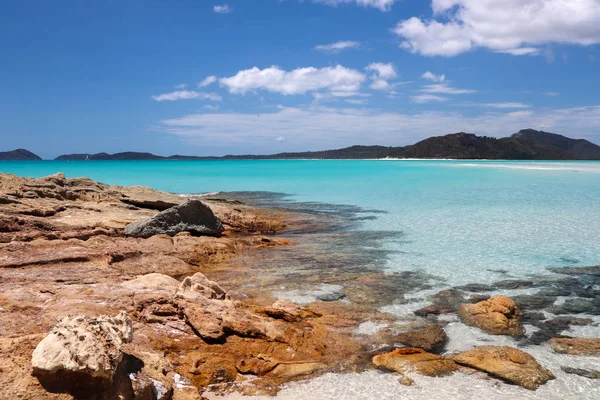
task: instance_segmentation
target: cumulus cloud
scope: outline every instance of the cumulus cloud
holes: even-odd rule
[[[370,63],[365,69],[372,73],[371,78],[373,82],[370,87],[375,90],[389,90],[395,86],[391,84],[387,81],[398,77],[394,65],[391,63]]]
[[[265,143],[272,143],[277,137],[284,136],[291,149],[307,149],[307,142],[314,148],[331,148],[354,144],[375,143],[386,145],[397,145],[410,144],[429,136],[465,131],[490,136],[505,136],[527,127],[560,133],[567,133],[571,136],[587,138],[596,141],[600,138],[600,106],[593,106],[535,111],[499,112],[486,112],[474,115],[450,111],[426,111],[415,113],[386,112],[359,108],[334,108],[320,107],[298,108],[283,108],[276,111],[258,114],[230,113],[195,114],[162,121],[159,129],[166,133],[176,135],[187,141],[205,144],[211,142],[227,145],[239,142],[249,148],[254,145],[259,151]]]
[[[205,87],[210,85],[216,82],[217,81],[217,77],[215,76],[208,76],[197,85],[200,87]]]
[[[168,93],[152,96],[152,99],[159,101],[172,101],[181,100],[196,99],[218,101],[222,100],[222,97],[214,93],[208,93],[193,91],[185,90],[181,90]]]
[[[264,90],[285,95],[293,95],[322,90],[327,90],[340,95],[346,95],[360,91],[361,84],[366,78],[364,73],[338,65],[334,67],[317,68],[309,67],[286,71],[276,66],[263,69],[257,67],[240,71],[234,76],[219,79],[219,83],[231,93],[240,94],[255,90]]]
[[[394,65],[391,63],[370,63],[366,68],[367,72],[368,71],[374,72],[379,78],[387,80],[397,77],[397,73],[396,73]]]
[[[213,11],[216,13],[223,14],[227,14],[233,11],[233,10],[229,5],[225,4],[221,5],[217,5],[213,6]]]
[[[314,3],[319,3],[331,6],[337,6],[341,4],[345,4],[354,3],[360,6],[366,7],[370,7],[378,9],[382,11],[390,11],[393,4],[398,0],[313,0]]]
[[[600,44],[600,2],[596,0],[432,0],[433,19],[423,19],[415,17],[399,22],[393,31],[402,38],[401,47],[412,52],[428,56],[454,56],[478,47],[488,48],[493,51],[519,55],[531,55],[540,53],[539,46],[555,43],[585,45]]]
[[[339,53],[344,50],[360,48],[360,43],[355,41],[339,41],[334,43],[323,45],[319,45],[315,47],[315,51],[316,50],[329,53]]]
[[[428,80],[436,82],[444,82],[446,78],[445,74],[437,75],[429,71],[426,71],[422,76],[422,78]]]

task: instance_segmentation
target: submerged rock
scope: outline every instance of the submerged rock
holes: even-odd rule
[[[181,232],[189,232],[196,235],[217,236],[222,233],[224,229],[221,223],[217,218],[209,207],[199,200],[190,200],[182,204],[168,209],[147,220],[130,224],[125,229],[125,234],[132,237],[145,238],[160,234],[166,234],[172,236]]]
[[[501,335],[520,336],[524,334],[524,329],[522,325],[519,321],[519,318],[522,314],[516,304],[509,298],[505,296],[495,296],[488,300],[473,304],[463,304],[459,307],[458,314],[462,322],[471,326],[475,326],[488,333],[496,335]]]
[[[435,353],[441,353],[446,345],[448,338],[443,328],[435,324],[426,324],[421,327],[399,334],[396,338],[397,341],[405,345],[412,347],[417,347]]]
[[[422,375],[429,376],[446,376],[452,374],[458,368],[454,361],[444,357],[426,352],[425,350],[417,348],[399,348],[390,353],[373,356],[372,363],[377,367],[393,371],[402,374],[414,371]]]
[[[574,338],[563,337],[559,338],[554,338],[550,340],[550,345],[555,352],[559,353],[575,355],[600,356],[600,338]]]
[[[61,320],[39,344],[33,352],[32,358],[33,374],[43,381],[56,381],[51,383],[60,385],[73,383],[81,386],[87,383],[95,385],[102,381],[110,382],[123,356],[121,349],[122,345],[129,342],[133,339],[133,330],[131,321],[124,311],[115,317],[101,316],[96,318],[76,317],[67,317]]]
[[[435,305],[431,305],[414,311],[414,314],[421,317],[426,317],[429,315],[435,315],[448,314],[453,312],[453,309],[449,307],[445,306]]]
[[[481,346],[460,354],[456,355],[453,359],[456,363],[483,371],[491,375],[534,391],[541,385],[554,378],[553,373],[543,367],[530,355],[520,350],[506,346]]]
[[[590,379],[600,379],[600,371],[594,370],[576,368],[561,366],[561,370],[565,372],[565,373],[572,374],[584,377]]]

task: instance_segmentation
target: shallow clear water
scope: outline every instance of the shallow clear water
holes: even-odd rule
[[[293,200],[355,205],[366,208],[387,211],[376,219],[364,222],[362,230],[403,231],[402,240],[386,242],[386,248],[397,251],[388,261],[388,268],[392,271],[416,269],[445,278],[450,285],[486,281],[493,274],[487,269],[505,269],[518,276],[544,271],[547,266],[592,265],[600,264],[600,244],[597,238],[600,227],[600,162],[514,162],[466,161],[226,161],[44,162],[0,162],[0,171],[26,176],[42,176],[62,171],[69,177],[84,176],[108,183],[125,185],[138,184],[179,193],[191,193],[225,191],[271,191],[291,194]]]
[[[428,303],[427,296],[447,287],[473,283],[490,283],[510,277],[520,279],[539,275],[549,275],[548,267],[600,265],[600,162],[416,161],[235,161],[37,162],[0,162],[0,171],[37,177],[63,171],[68,177],[85,176],[111,184],[131,185],[136,184],[184,194],[226,191],[267,191],[290,194],[289,200],[308,202],[314,211],[319,209],[317,202],[358,206],[367,210],[380,210],[386,213],[365,213],[356,230],[373,231],[373,235],[364,234],[366,245],[370,246],[374,237],[381,238],[376,250],[389,250],[376,264],[387,272],[418,271],[435,278],[435,289],[416,293],[381,309],[402,318]],[[418,387],[407,388],[398,384],[394,375],[375,372],[346,375],[326,375],[309,382],[292,384],[279,394],[281,398],[357,399],[368,398],[502,398],[506,397],[548,399],[600,398],[600,382],[563,373],[559,366],[600,369],[600,358],[574,357],[554,354],[546,345],[528,346],[526,350],[554,372],[558,378],[535,392],[486,380],[461,375],[440,379],[414,377]],[[513,339],[492,337],[452,319],[447,328],[450,338],[449,351],[467,349],[478,344],[498,344],[519,345]],[[578,327],[570,334],[591,337],[600,337],[599,316],[593,316],[593,326]],[[519,289],[505,294],[535,294],[540,288]],[[340,212],[351,214],[353,209],[340,207]],[[403,232],[377,236],[375,232]],[[347,246],[356,246],[357,234]],[[331,211],[331,206],[323,206],[324,213]]]

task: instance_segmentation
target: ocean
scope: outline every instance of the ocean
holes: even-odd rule
[[[161,190],[184,194],[224,192],[270,192],[284,195],[288,203],[311,204],[313,209],[352,206],[360,209],[363,217],[351,229],[366,236],[370,232],[391,232],[397,234],[383,235],[375,247],[385,250],[385,257],[377,262],[383,273],[391,274],[415,270],[436,282],[435,289],[419,289],[383,306],[381,310],[408,319],[413,311],[427,304],[427,296],[443,289],[469,284],[491,284],[506,278],[534,281],[549,279],[554,275],[547,268],[594,266],[600,263],[600,162],[569,162],[425,160],[261,160],[257,161],[176,161],[0,162],[0,171],[35,178],[63,171],[67,177],[85,176],[105,183],[123,185],[145,185]],[[309,381],[289,384],[277,398],[330,399],[377,399],[480,398],[585,399],[600,398],[600,381],[563,373],[560,366],[600,370],[600,358],[554,354],[547,344],[525,348],[558,377],[535,392],[469,376],[457,375],[447,378],[415,377],[416,387],[400,386],[393,375],[373,371],[351,374],[329,374]],[[519,346],[515,339],[489,336],[462,324],[453,316],[448,316],[446,330],[450,337],[447,352],[465,350],[477,344],[503,344]],[[596,310],[585,315],[594,321],[592,325],[572,327],[568,334],[583,337],[600,337],[599,318]],[[535,285],[515,288],[494,289],[488,293],[513,295],[536,294],[542,289]],[[556,306],[578,296],[556,296]],[[527,325],[529,335],[538,328]]]

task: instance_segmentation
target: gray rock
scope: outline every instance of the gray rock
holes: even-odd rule
[[[166,234],[172,236],[181,232],[189,232],[196,235],[217,236],[224,231],[222,224],[213,213],[211,209],[199,200],[190,200],[185,203],[168,209],[147,220],[130,224],[125,229],[125,234],[132,237],[147,238],[160,234]]]
[[[581,376],[590,379],[600,379],[600,371],[583,369],[569,367],[561,366],[562,371],[563,371],[569,374],[573,374]]]
[[[346,296],[342,293],[334,292],[332,293],[326,293],[318,296],[317,299],[319,300],[328,302],[333,301],[338,301],[344,298]]]
[[[516,296],[512,296],[511,298],[517,305],[521,310],[542,309],[551,306],[555,301],[555,299],[550,297],[534,295],[518,295]]]
[[[537,284],[533,281],[525,280],[503,280],[495,283],[494,286],[499,289],[525,289],[534,287]]]

